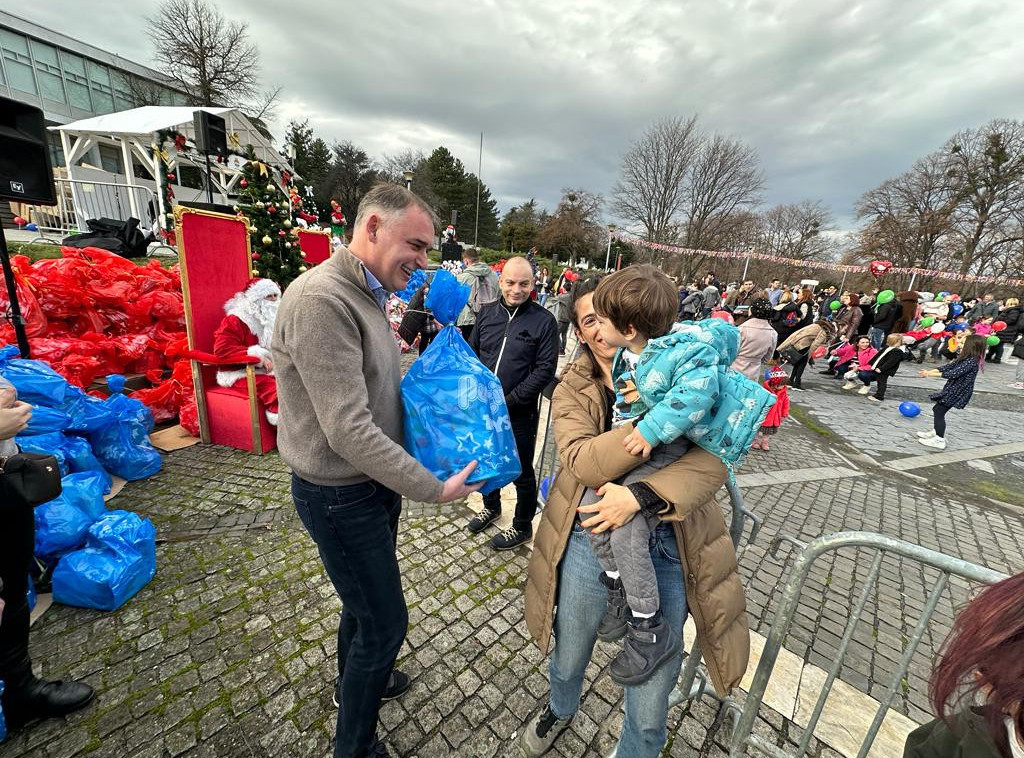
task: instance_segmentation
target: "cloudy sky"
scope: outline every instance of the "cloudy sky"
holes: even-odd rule
[[[503,209],[532,197],[553,208],[563,187],[581,187],[607,196],[616,179],[621,155],[648,124],[662,116],[698,114],[703,127],[742,138],[758,150],[766,173],[766,204],[820,199],[833,211],[842,229],[853,226],[852,206],[857,197],[943,143],[954,132],[999,117],[1024,118],[1023,3],[1006,0],[645,0],[520,0],[516,2],[388,0],[360,3],[269,2],[265,0],[218,0],[224,14],[245,21],[260,46],[265,83],[283,88],[279,135],[289,118],[309,119],[316,133],[329,141],[350,140],[376,156],[410,147],[429,151],[442,143],[475,172],[480,131],[484,133],[483,177]],[[0,0],[2,8],[142,63],[152,62],[144,17],[155,9],[157,0],[53,0],[32,4]]]

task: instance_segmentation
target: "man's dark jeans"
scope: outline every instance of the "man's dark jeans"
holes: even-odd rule
[[[408,614],[402,588],[396,552],[397,527],[401,508],[401,496],[374,481],[348,486],[318,486],[292,474],[292,496],[301,521],[316,543],[322,562],[343,603],[338,632],[338,665],[341,678],[341,705],[338,715],[334,758],[360,758],[365,755],[374,738],[381,701],[407,630]]]
[[[539,416],[532,416],[525,418],[511,418],[511,426],[523,472],[514,482],[517,494],[517,502],[512,525],[522,531],[532,532],[532,522],[537,510],[537,482],[533,465]],[[501,512],[500,489],[483,497],[485,507],[496,512]]]

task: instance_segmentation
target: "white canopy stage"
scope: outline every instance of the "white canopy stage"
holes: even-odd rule
[[[243,152],[251,145],[256,159],[271,166],[291,170],[288,160],[275,149],[270,141],[237,109],[227,108],[176,106],[147,106],[85,119],[49,128],[59,133],[65,156],[67,178],[79,229],[86,229],[86,218],[98,216],[96,197],[85,198],[91,183],[104,187],[118,185],[125,187],[131,214],[146,223],[154,214],[144,212],[146,203],[155,201],[155,217],[164,229],[170,208],[164,208],[164,194],[160,187],[168,182],[165,174],[173,174],[176,180],[170,183],[176,199],[184,201],[207,201],[206,189],[181,185],[180,167],[193,165],[206,177],[206,158],[195,150],[193,120],[196,111],[205,110],[225,119],[229,150]],[[224,163],[210,160],[214,203],[229,204],[247,158],[230,154]],[[187,139],[184,148],[180,153],[172,139],[161,144],[157,134],[166,130],[181,134]],[[91,165],[97,154],[102,157],[101,166]],[[271,181],[280,184],[280,177],[271,172]],[[100,200],[99,211],[111,204]],[[121,166],[119,171],[109,170],[112,163]],[[115,211],[105,215],[119,219]],[[161,165],[161,156],[166,159],[166,165]],[[140,177],[136,173],[146,173],[148,177]]]

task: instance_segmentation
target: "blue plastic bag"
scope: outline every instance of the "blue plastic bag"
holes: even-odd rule
[[[156,473],[162,468],[162,457],[149,441],[149,434],[155,426],[152,413],[142,402],[123,395],[124,377],[119,375],[109,375],[107,379],[109,388],[114,392],[104,403],[105,408],[111,415],[113,420],[109,424],[89,433],[88,437],[97,458],[106,470],[129,481],[143,479]]]
[[[29,436],[19,435],[16,440],[20,448],[26,452],[54,455],[57,459],[61,469],[62,476],[72,473],[91,471],[101,472],[106,482],[106,492],[111,484],[110,478],[94,454],[88,441],[81,437],[66,435],[60,432],[51,433]]]
[[[412,365],[401,384],[404,413],[405,448],[423,465],[442,480],[457,473],[474,459],[479,463],[468,479],[470,483],[483,482],[480,492],[487,495],[519,477],[521,467],[501,384],[497,377],[480,362],[453,323],[468,299],[469,287],[458,283],[452,273],[442,270],[435,273],[426,305],[445,326],[420,358]]]
[[[103,496],[109,489],[109,481],[102,472],[83,472],[62,477],[62,494],[34,510],[36,529],[34,554],[44,559],[51,559],[78,548],[84,544],[89,527],[106,512]]]
[[[27,426],[19,435],[28,436],[60,432],[67,428],[70,420],[65,413],[57,409],[44,406],[33,405],[31,418]]]
[[[417,269],[412,274],[406,287],[402,290],[395,293],[396,296],[404,302],[408,303],[412,297],[420,287],[426,281],[427,277],[426,272],[421,269]]]
[[[35,587],[34,580],[30,574],[27,578],[27,586],[26,597],[28,606],[30,612],[34,610],[37,603],[37,593]]]
[[[19,399],[34,405],[41,405],[49,407],[56,407],[63,403],[69,385],[66,379],[56,372],[46,363],[35,360],[21,359],[18,347],[8,345],[0,349],[0,375],[4,376],[17,390]]]
[[[151,521],[129,512],[120,510],[107,513],[89,529],[86,547],[64,556],[53,573],[53,596],[55,602],[107,611],[116,610],[151,580],[156,572],[155,540],[156,530]]]
[[[115,420],[113,415],[102,399],[87,394],[78,387],[70,384],[65,395],[65,399],[59,409],[67,415],[69,420],[66,431],[85,433],[97,430],[111,423]]]

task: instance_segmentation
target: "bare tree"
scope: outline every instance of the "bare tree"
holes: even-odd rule
[[[859,219],[866,219],[868,223],[860,232],[860,257],[868,259],[878,257],[889,259],[899,266],[937,268],[947,263],[949,236],[952,230],[952,218],[957,202],[948,177],[945,157],[934,153],[917,161],[909,171],[885,182],[862,196],[854,208]]]
[[[645,240],[666,243],[674,242],[678,231],[678,218],[685,208],[687,176],[703,141],[695,115],[687,119],[680,117],[668,118],[654,122],[623,156],[620,178],[612,189],[613,208],[623,220],[643,227]]]
[[[602,197],[579,189],[566,189],[554,213],[547,219],[537,238],[538,245],[545,253],[556,254],[567,259],[571,265],[584,258],[596,262],[598,258],[603,261],[608,232],[599,221],[603,204]]]
[[[736,212],[755,206],[765,185],[756,150],[736,139],[716,134],[704,142],[692,168],[688,189],[685,243],[689,248],[715,249],[721,239],[733,233],[732,224],[741,222],[742,216]]]
[[[228,20],[217,7],[202,0],[164,0],[154,16],[147,19],[155,49],[155,58],[165,73],[187,93],[192,104],[200,106],[228,106],[241,108],[258,119],[267,118],[280,90],[261,92],[258,47],[249,40],[246,24]]]
[[[834,222],[831,212],[819,201],[806,200],[795,204],[782,204],[771,207],[760,216],[760,227],[755,246],[764,253],[798,259],[824,259],[832,249],[829,236],[825,233],[832,229]]]

